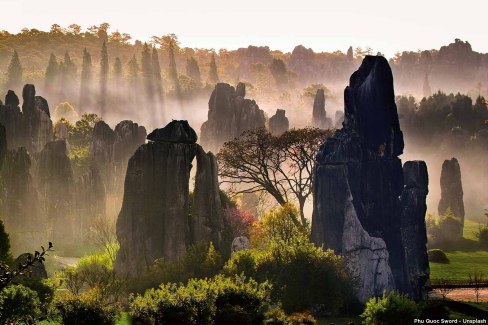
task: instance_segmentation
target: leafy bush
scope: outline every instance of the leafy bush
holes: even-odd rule
[[[480,246],[483,248],[488,250],[488,226],[483,226],[485,227],[481,227],[476,235],[479,240]]]
[[[6,231],[2,220],[0,218],[0,263],[3,263],[8,264],[13,261],[13,258],[10,252],[10,239],[8,234]]]
[[[41,314],[44,318],[48,313],[49,309],[54,298],[56,288],[51,279],[36,279],[24,277],[19,277],[14,282],[32,290],[36,293],[40,302],[40,306]]]
[[[41,315],[41,303],[36,292],[22,285],[18,284],[19,285],[9,285],[0,292],[0,323],[3,324],[29,323],[33,323],[37,321]]]
[[[274,302],[280,302],[287,313],[305,310],[316,304],[323,304],[329,312],[335,312],[351,299],[353,292],[353,283],[344,268],[341,258],[329,250],[325,251],[316,247],[303,236],[292,239],[288,243],[282,242],[272,243],[267,251],[246,250],[236,253],[232,259],[228,261],[224,269],[227,274],[242,274],[262,282],[269,281],[273,286],[271,297]]]
[[[445,253],[445,252],[440,249],[432,249],[428,250],[428,260],[431,262],[438,263],[442,263],[446,264],[450,263],[450,261]]]
[[[214,247],[212,243],[207,243],[201,242],[190,246],[184,254],[176,261],[165,261],[162,259],[156,260],[152,268],[137,279],[133,279],[128,283],[129,291],[141,293],[150,288],[156,288],[162,283],[177,283],[181,282],[186,283],[189,279],[194,278],[200,279],[201,278],[211,277],[219,273],[222,269],[224,263],[221,256]]]
[[[247,280],[243,277],[228,278],[220,275],[210,279],[191,279],[187,285],[166,284],[157,289],[149,289],[145,294],[130,298],[130,311],[134,324],[171,324],[175,323],[183,325],[230,324],[260,324],[264,318],[264,311],[269,305],[269,283],[260,284],[251,279]]]
[[[459,233],[462,228],[462,224],[459,218],[455,216],[449,207],[444,214],[438,217],[430,215],[427,216],[426,223],[427,228],[428,236],[433,244],[441,244],[450,243],[458,239],[459,239]]]
[[[281,308],[277,307],[275,307],[265,312],[264,316],[265,318],[263,322],[264,325],[289,325],[288,317],[287,317],[285,313]]]
[[[415,302],[402,294],[391,292],[389,294],[383,293],[383,297],[377,298],[373,297],[367,301],[364,312],[360,316],[364,319],[363,323],[366,325],[402,325],[413,324],[414,319],[419,316],[419,310]]]
[[[80,295],[66,294],[57,296],[53,302],[54,307],[51,311],[50,315],[50,319],[57,321],[63,324],[78,325],[98,324],[101,325],[115,324],[120,315],[120,310],[118,305],[107,305],[101,304],[95,293],[89,291],[89,292]]]

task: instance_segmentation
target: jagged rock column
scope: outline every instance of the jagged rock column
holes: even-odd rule
[[[449,160],[445,160],[442,167],[440,182],[441,188],[441,198],[438,207],[438,215],[444,215],[449,208],[457,219],[458,218],[461,226],[458,233],[459,238],[463,237],[464,220],[465,214],[463,198],[463,191],[460,166],[456,158],[452,158]]]

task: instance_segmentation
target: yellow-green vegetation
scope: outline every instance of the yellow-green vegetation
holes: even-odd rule
[[[450,264],[430,263],[430,269],[431,273],[430,276],[433,281],[445,280],[468,281],[468,274],[477,271],[482,272],[488,279],[488,252],[486,251],[465,252],[457,251],[452,252],[445,252],[450,261]]]
[[[480,228],[483,224],[477,221],[476,221],[469,219],[465,219],[464,224],[464,226],[463,237],[470,240],[478,241],[477,234],[478,233]]]

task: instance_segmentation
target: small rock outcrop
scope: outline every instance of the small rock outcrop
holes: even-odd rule
[[[192,244],[201,241],[208,242],[212,241],[217,248],[220,244],[220,233],[223,228],[223,213],[220,200],[217,176],[217,168],[215,158],[212,153],[206,153],[196,142],[196,134],[186,121],[173,121],[164,128],[153,131],[148,137],[149,142],[140,146],[129,160],[126,177],[123,203],[117,222],[117,236],[120,246],[115,266],[118,272],[131,276],[136,276],[152,265],[156,259],[175,260]],[[189,184],[192,162],[197,156],[197,169],[195,189],[193,195],[193,202],[190,202]]]
[[[324,89],[318,89],[314,99],[313,107],[312,126],[317,128],[324,129],[329,129],[332,127],[332,123],[331,119],[326,117],[325,102],[325,98]]]
[[[265,128],[265,120],[264,111],[261,110],[254,100],[246,99],[240,95],[245,94],[245,87],[243,83],[238,92],[231,85],[224,83],[218,83],[212,93],[209,102],[208,120],[204,122],[201,128],[201,143],[204,148],[213,152],[218,152],[224,142],[231,140],[240,135],[245,131],[261,127]]]
[[[56,140],[46,144],[40,154],[38,166],[38,182],[40,195],[42,199],[41,203],[47,220],[52,226],[52,241],[59,247],[72,244],[79,238],[74,235],[81,235],[76,232],[75,222],[73,213],[74,203],[74,184],[73,173],[70,161],[67,152],[66,144],[64,140]]]
[[[45,279],[48,277],[46,269],[44,263],[40,261],[35,261],[33,264],[24,274],[20,275],[22,277],[40,280]],[[13,263],[13,269],[19,269],[21,265],[25,265],[29,260],[33,260],[34,256],[30,253],[25,253],[18,256]]]
[[[251,246],[250,242],[248,238],[244,236],[240,236],[234,238],[231,245],[231,255],[239,251],[251,248]]]
[[[425,201],[428,190],[427,168],[424,162],[407,162],[403,168],[399,156],[403,151],[403,136],[400,129],[394,96],[392,73],[387,61],[382,56],[366,56],[358,70],[351,76],[349,85],[345,90],[345,119],[342,128],[323,144],[316,158],[316,168],[313,176],[314,190],[314,206],[312,224],[312,240],[318,245],[333,249],[344,256],[348,268],[358,280],[357,298],[363,303],[372,296],[381,295],[383,291],[399,290],[417,300],[425,296],[429,277],[429,270],[426,249],[425,215],[426,207]]]
[[[441,191],[441,198],[438,205],[438,215],[444,215],[449,208],[451,210],[455,217],[459,219],[461,226],[459,230],[459,238],[461,238],[463,234],[465,212],[464,208],[462,183],[460,166],[456,158],[452,158],[449,160],[445,160],[442,166],[440,181]]]
[[[280,135],[285,132],[289,130],[289,121],[287,117],[285,116],[286,112],[285,110],[281,109],[277,109],[276,113],[269,120],[269,128],[270,132],[274,135]]]

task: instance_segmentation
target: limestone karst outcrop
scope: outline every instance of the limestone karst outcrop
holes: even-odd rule
[[[240,135],[245,131],[261,127],[265,127],[265,120],[264,111],[260,109],[254,100],[247,99],[241,96],[245,94],[245,88],[244,84],[239,84],[239,90],[237,93],[235,88],[225,83],[218,83],[212,93],[209,101],[208,120],[204,122],[201,128],[201,143],[204,148],[213,152],[218,152],[222,144]]]
[[[289,130],[289,121],[285,114],[286,114],[286,111],[282,109],[277,109],[276,113],[269,120],[269,131],[274,135],[279,135]]]
[[[446,160],[443,162],[440,180],[441,192],[441,197],[438,206],[438,215],[444,215],[449,208],[455,217],[459,219],[461,226],[458,233],[459,238],[461,238],[463,234],[465,212],[463,198],[463,190],[460,166],[456,158],[451,158],[450,160]]]
[[[50,114],[48,102],[42,96],[36,96],[36,91],[34,85],[30,84],[25,84],[22,95],[23,99],[22,110],[20,110],[18,97],[13,91],[8,90],[5,100],[5,105],[0,105],[0,123],[5,126],[9,149],[15,149],[20,147],[24,147],[31,153],[36,153],[41,151],[46,143],[51,141],[53,137],[53,126],[50,118]]]
[[[82,233],[88,230],[93,221],[99,218],[106,218],[106,193],[105,186],[98,168],[96,165],[90,165],[87,172],[82,175],[77,179],[75,184],[76,222]]]
[[[24,146],[7,152],[2,172],[2,208],[1,215],[3,216],[7,230],[10,234],[10,240],[16,252],[28,249],[34,244],[43,244],[44,234],[44,219],[40,212],[39,198],[37,190],[30,172],[31,166],[31,158]]]
[[[68,156],[66,144],[64,140],[55,140],[46,144],[39,157],[37,177],[41,202],[41,206],[48,222],[52,228],[51,240],[59,247],[73,243],[78,239],[75,235],[79,235],[74,218],[74,178],[70,160]]]
[[[345,257],[346,265],[358,281],[357,298],[363,303],[372,296],[381,295],[383,291],[399,290],[417,300],[425,296],[429,277],[429,270],[426,249],[425,215],[426,207],[425,201],[428,190],[428,178],[426,164],[420,161],[408,162],[403,166],[398,156],[402,154],[404,145],[394,98],[393,77],[387,60],[380,56],[366,56],[358,70],[352,75],[344,93],[345,113],[343,127],[323,144],[316,158],[316,168],[314,174],[314,206],[312,222],[312,240],[318,245],[333,249]]]
[[[3,163],[4,162],[7,151],[7,142],[6,131],[5,127],[1,124],[0,125],[0,170],[2,169]]]
[[[92,141],[90,145],[90,159],[92,163],[100,167],[104,167],[112,162],[113,162],[113,148],[115,137],[115,132],[111,129],[109,125],[103,121],[98,121],[94,126],[92,137]]]
[[[312,126],[317,128],[324,129],[330,129],[332,126],[332,120],[326,116],[325,103],[325,98],[324,89],[318,89],[314,98],[313,109],[312,122]]]
[[[215,246],[219,246],[220,232],[223,227],[223,214],[219,194],[216,163],[213,154],[207,153],[196,143],[197,139],[195,131],[190,127],[187,121],[172,121],[165,128],[155,130],[147,136],[149,142],[140,146],[129,160],[126,176],[123,203],[117,222],[117,236],[120,246],[115,266],[118,272],[131,276],[136,276],[151,266],[156,259],[175,260],[186,250],[189,245],[201,241],[213,241]],[[190,209],[190,171],[195,157],[197,157],[197,168],[196,181],[191,212]]]

